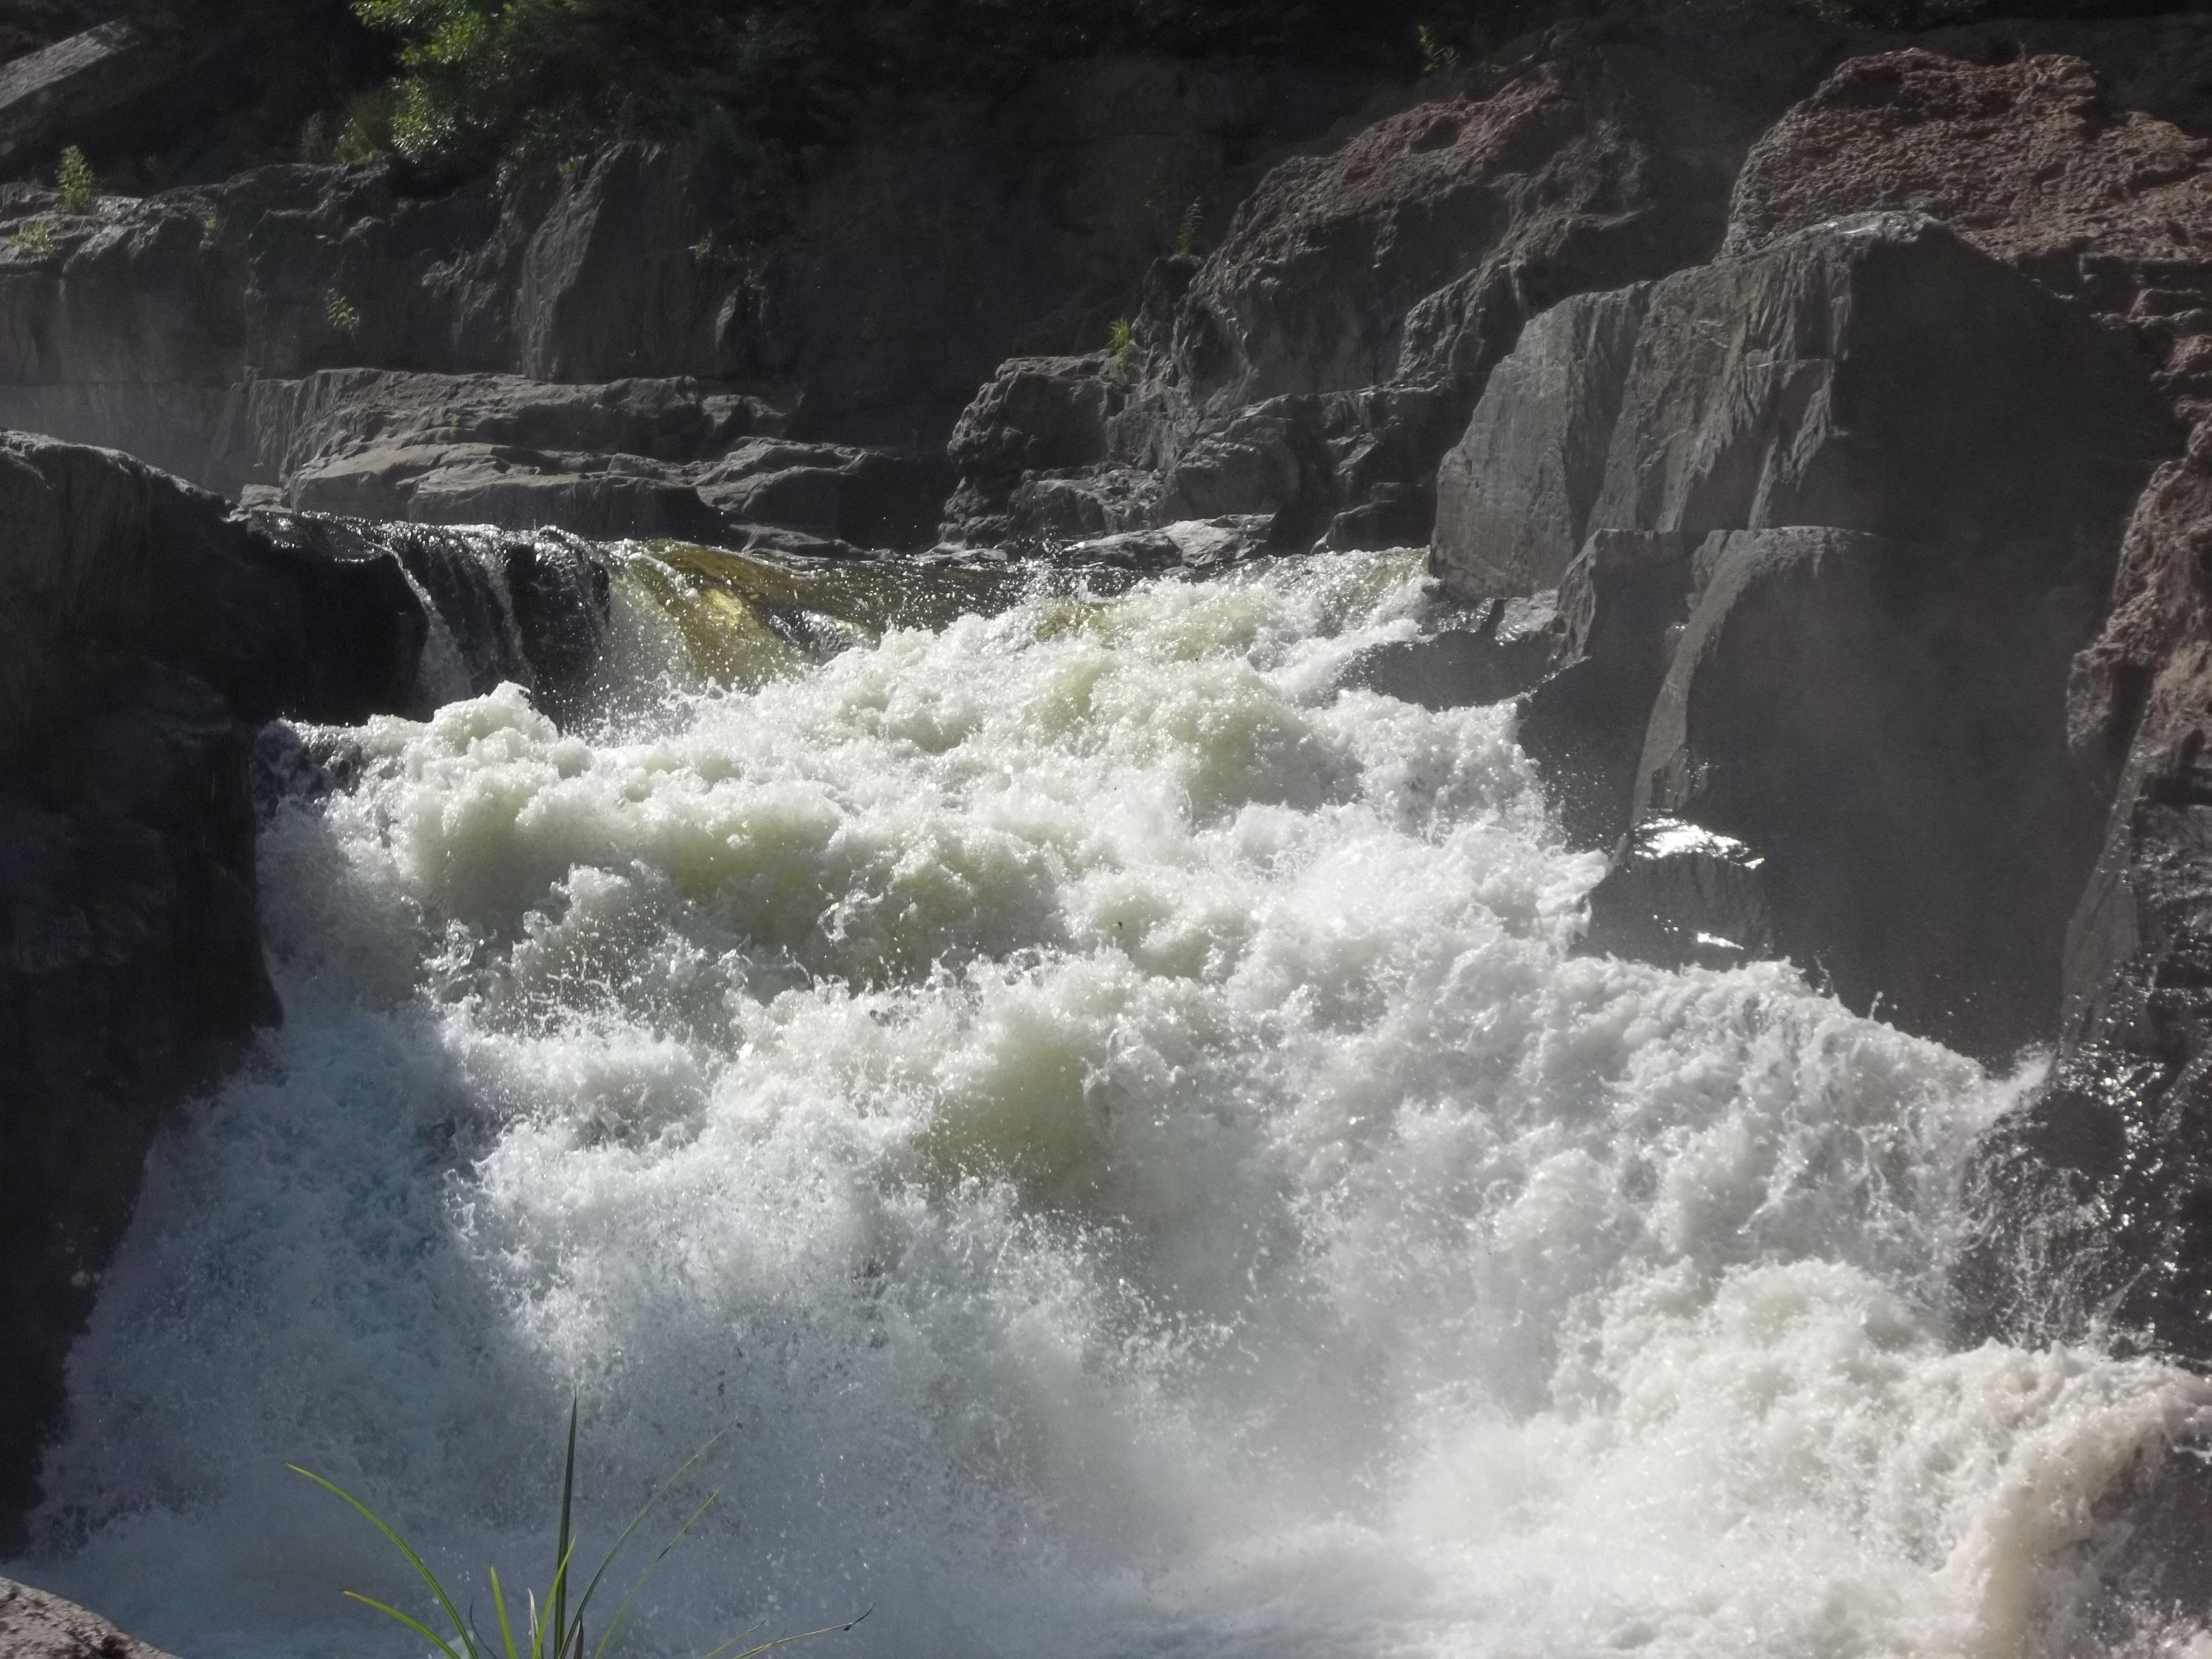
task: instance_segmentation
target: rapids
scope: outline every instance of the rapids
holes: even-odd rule
[[[1846,1012],[1784,965],[1679,973],[1571,953],[1600,859],[1562,847],[1504,707],[1436,713],[1341,684],[1354,654],[1420,626],[1420,576],[1410,555],[1348,554],[1091,587],[1068,575],[902,618],[793,592],[779,613],[693,579],[664,550],[617,565],[591,711],[559,727],[513,684],[353,733],[357,783],[285,803],[263,834],[264,909],[288,1023],[157,1146],[140,1209],[71,1367],[72,1429],[50,1458],[31,1577],[191,1659],[404,1654],[421,1648],[338,1589],[420,1601],[389,1546],[286,1462],[331,1475],[389,1516],[488,1617],[482,1570],[543,1581],[567,1404],[580,1400],[586,1557],[703,1440],[722,1434],[637,1562],[714,1486],[723,1495],[641,1597],[635,1650],[672,1656],[875,1611],[813,1659],[1371,1656],[2014,1656],[2188,1648],[2191,1632],[2117,1625],[2093,1593],[2107,1493],[2212,1407],[2207,1385],[2147,1360],[1947,1342],[1940,1294],[1957,1161],[1970,1135],[2028,1085]]]

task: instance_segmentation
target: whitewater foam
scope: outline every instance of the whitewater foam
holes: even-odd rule
[[[818,664],[790,652],[738,690],[633,678],[599,727],[562,732],[515,687],[365,729],[358,788],[286,810],[264,836],[264,908],[289,1022],[154,1155],[143,1205],[71,1367],[72,1430],[51,1458],[31,1576],[191,1657],[398,1651],[337,1589],[407,1594],[380,1540],[281,1466],[297,1461],[356,1489],[457,1577],[538,1562],[570,1392],[583,1403],[585,1504],[599,1539],[704,1438],[727,1431],[702,1474],[725,1500],[662,1570],[637,1635],[647,1652],[696,1652],[755,1620],[778,1629],[877,1611],[823,1655],[2022,1655],[2081,1650],[2100,1499],[2212,1403],[2204,1385],[2148,1361],[1946,1343],[1936,1281],[1961,1148],[2024,1085],[1840,1009],[1781,965],[1677,973],[1569,953],[1600,860],[1560,847],[1504,708],[1433,713],[1338,683],[1357,651],[1414,631],[1419,577],[1407,557],[1361,553],[1147,582],[1115,599],[1046,586],[999,614],[885,631]],[[611,638],[641,665],[682,645],[649,569],[617,581]]]

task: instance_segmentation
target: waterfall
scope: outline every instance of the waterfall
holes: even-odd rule
[[[157,1146],[140,1209],[71,1366],[71,1419],[35,1522],[41,1577],[189,1659],[398,1654],[408,1644],[339,1589],[415,1603],[404,1568],[363,1521],[283,1468],[300,1462],[359,1492],[488,1613],[483,1569],[543,1577],[567,1407],[579,1401],[586,1556],[700,1443],[721,1434],[674,1506],[722,1495],[641,1598],[636,1650],[669,1656],[874,1613],[810,1655],[862,1656],[2008,1656],[2177,1650],[2193,1635],[2100,1586],[2114,1507],[2212,1403],[2206,1383],[2146,1358],[1953,1343],[1941,1298],[1957,1163],[1970,1136],[2030,1085],[1848,1012],[1784,963],[1674,972],[1575,951],[1599,856],[1566,849],[1504,706],[1433,711],[1360,686],[1363,654],[1416,637],[1425,603],[1412,555],[1268,560],[1206,578],[786,563],[668,546],[396,528],[444,629],[419,712],[348,732],[349,785],[281,801],[262,835],[263,902],[287,1023]]]

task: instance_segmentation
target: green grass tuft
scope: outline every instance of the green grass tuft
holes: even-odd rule
[[[414,1549],[369,1507],[331,1481],[294,1463],[286,1467],[333,1494],[369,1522],[402,1555],[428,1590],[453,1633],[449,1638],[406,1612],[354,1590],[343,1595],[378,1611],[426,1640],[446,1659],[586,1659],[586,1615],[606,1574],[641,1525],[658,1508],[679,1479],[692,1468],[722,1437],[714,1435],[663,1481],[618,1535],[570,1609],[571,1571],[576,1543],[573,1523],[578,1410],[572,1401],[561,1483],[554,1565],[544,1597],[526,1589],[519,1632],[495,1567],[486,1570],[499,1631],[496,1644],[487,1638],[459,1610],[452,1596]],[[691,1512],[640,1574],[588,1651],[590,1659],[601,1659],[639,1595],[665,1558],[717,1501],[718,1490]],[[702,1656],[702,1659],[750,1659],[787,1644],[849,1630],[869,1615],[870,1609],[843,1623],[776,1638],[731,1654],[757,1627],[749,1628]]]
[[[83,215],[94,206],[100,192],[101,181],[81,148],[71,144],[62,152],[57,180],[67,212]]]

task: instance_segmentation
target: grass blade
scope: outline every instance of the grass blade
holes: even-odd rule
[[[571,1528],[579,1407],[576,1397],[573,1394],[564,1458],[556,1546],[557,1567],[551,1595],[551,1627],[554,1637],[554,1649],[550,1659],[567,1659],[566,1583],[565,1573],[571,1547]]]
[[[599,1644],[593,1651],[592,1659],[599,1659],[615,1633],[630,1605],[667,1555],[720,1497],[716,1488],[683,1524],[655,1556],[633,1584],[605,1630]],[[579,1620],[580,1626],[581,1613],[580,1607]]]
[[[519,1659],[502,1590],[495,1568],[488,1567],[488,1572],[501,1638],[505,1659]]]
[[[699,1449],[662,1482],[625,1527],[600,1562],[576,1607],[579,1624],[604,1576],[635,1531],[682,1477],[725,1437],[719,1431],[701,1445]],[[604,1634],[600,1646],[603,1650],[606,1638]]]
[[[562,1647],[562,1632],[550,1625],[552,1610],[559,1599],[563,1597],[570,1557],[565,1553],[558,1563],[549,1591],[544,1619],[540,1620],[533,1601],[532,1617],[533,1626],[531,1659],[553,1659]],[[550,1650],[544,1646],[549,1628],[552,1630],[553,1646]]]
[[[417,1632],[451,1659],[465,1659],[450,1644],[430,1631],[426,1626],[397,1608],[356,1591],[344,1590],[342,1595],[377,1610]],[[473,1647],[468,1650],[473,1659]]]
[[[756,1656],[787,1644],[810,1639],[822,1635],[848,1632],[866,1618],[873,1611],[872,1606],[843,1624],[783,1636],[747,1650],[733,1659],[756,1659]],[[750,1633],[750,1629],[703,1656],[701,1659],[717,1659]]]
[[[336,1495],[370,1522],[398,1550],[433,1593],[465,1646],[473,1653],[465,1626],[441,1584],[404,1540],[374,1511],[336,1484],[299,1466],[288,1464],[288,1468]],[[453,1650],[441,1641],[440,1644],[450,1654]]]

